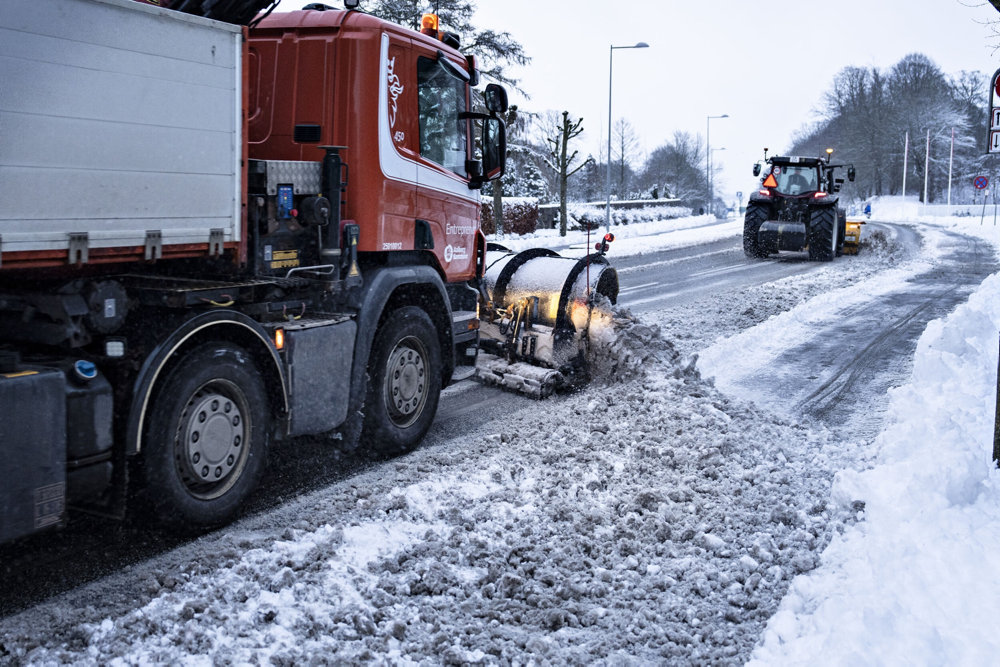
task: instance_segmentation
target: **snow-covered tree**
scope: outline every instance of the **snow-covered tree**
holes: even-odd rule
[[[523,66],[530,62],[521,45],[510,33],[478,28],[472,23],[476,8],[476,0],[435,0],[441,30],[457,34],[461,40],[463,53],[475,55],[480,59],[480,67],[487,77],[516,88],[518,82],[506,71],[509,66]],[[363,5],[366,12],[401,25],[413,27],[419,26],[421,17],[428,9],[428,2],[424,0],[370,0]]]

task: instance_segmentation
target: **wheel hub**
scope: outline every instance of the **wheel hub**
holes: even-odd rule
[[[426,367],[425,357],[417,342],[403,340],[392,352],[387,363],[386,402],[393,420],[397,425],[404,426],[412,422],[420,413],[427,396]]]
[[[192,400],[183,434],[185,446],[185,462],[194,478],[203,483],[215,483],[225,478],[238,463],[245,438],[244,416],[236,403],[231,399],[219,393],[208,391],[197,394]]]

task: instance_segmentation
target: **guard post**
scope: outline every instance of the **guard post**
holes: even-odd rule
[[[995,425],[994,432],[993,455],[993,459],[996,465],[1000,468],[1000,357],[998,357],[997,380],[997,395],[995,409]]]

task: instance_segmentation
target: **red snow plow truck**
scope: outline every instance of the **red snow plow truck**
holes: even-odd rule
[[[505,91],[487,86],[484,113],[472,109],[476,67],[447,36],[416,32],[358,12],[321,7],[266,17],[251,28],[219,20],[251,20],[264,3],[173,0],[173,9],[131,0],[7,0],[0,15],[0,126],[0,378],[0,540],[8,540],[62,521],[68,504],[121,514],[132,491],[163,521],[184,527],[212,526],[230,519],[259,482],[271,442],[299,435],[337,433],[380,453],[399,453],[415,446],[433,421],[440,391],[463,365],[474,365],[478,346],[477,279],[482,275],[486,244],[478,225],[480,185],[503,172]]]
[[[298,12],[265,14],[273,0],[4,0],[0,20],[0,411],[0,543],[64,522],[68,505],[122,517],[133,502],[167,524],[186,529],[219,525],[231,519],[259,483],[272,442],[323,433],[387,456],[416,447],[433,420],[442,387],[474,367],[480,345],[480,317],[503,317],[505,304],[493,304],[484,286],[487,246],[479,225],[480,187],[504,171],[506,91],[493,83],[480,95],[476,60],[460,53],[458,36],[439,31],[434,15],[426,15],[418,32],[354,10],[311,5]],[[618,293],[613,269],[587,272],[609,284],[603,291]],[[517,339],[507,349],[535,351]],[[529,320],[518,335],[538,334]]]

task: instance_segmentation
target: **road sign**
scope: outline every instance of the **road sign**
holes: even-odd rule
[[[987,153],[1000,153],[1000,68],[994,74],[991,81],[990,96],[991,103],[989,120]]]
[[[978,176],[974,178],[973,184],[975,188],[981,190],[986,188],[989,183],[989,179],[985,176]]]

